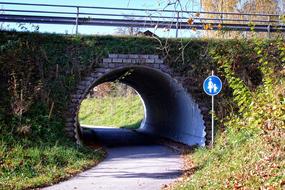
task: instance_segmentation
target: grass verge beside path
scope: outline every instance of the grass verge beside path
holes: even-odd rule
[[[100,150],[95,151],[89,148],[79,147],[67,138],[61,135],[52,136],[43,140],[36,138],[17,137],[8,133],[2,133],[0,136],[0,189],[6,190],[11,189],[15,190],[22,189],[29,189],[53,184],[71,176],[81,171],[98,163],[104,156],[104,152]]]
[[[134,96],[120,97],[114,97],[92,98],[86,99],[81,103],[79,115],[80,123],[83,125],[105,126],[122,127],[134,129],[139,127],[140,123],[144,116],[144,108],[139,96]]]
[[[53,184],[58,182],[97,164],[104,156],[104,150],[97,150],[86,147],[79,147],[71,140],[64,136],[61,130],[62,124],[58,122],[49,121],[45,116],[38,114],[31,123],[31,128],[27,129],[26,133],[18,133],[7,126],[0,126],[0,190],[16,189],[15,190],[35,188]],[[129,96],[127,97],[108,97],[101,99],[88,99],[84,100],[81,106],[80,113],[81,123],[91,125],[102,125],[122,127],[135,128],[139,127],[141,121],[144,113],[142,104],[139,96]]]
[[[284,129],[277,129],[263,134],[259,131],[255,131],[247,129],[229,129],[228,131],[223,133],[219,136],[214,148],[212,149],[198,149],[186,156],[190,166],[188,169],[189,174],[185,176],[183,181],[175,185],[174,189],[183,190],[196,190],[201,189],[205,190],[230,189],[260,189],[281,190],[285,189],[285,133]]]

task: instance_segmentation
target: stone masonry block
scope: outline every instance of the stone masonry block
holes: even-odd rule
[[[112,61],[114,63],[122,63],[122,59],[120,58],[113,58]]]
[[[123,59],[123,61],[121,62],[126,63],[132,63],[132,59]]]
[[[67,123],[65,124],[66,128],[65,126],[64,131],[68,134],[66,135],[73,136],[73,134],[74,128],[73,123]]]
[[[153,59],[159,59],[159,56],[157,55],[148,55],[148,58]]]
[[[83,85],[88,86],[92,84],[92,81],[81,81],[79,84]]]
[[[103,61],[103,63],[108,63],[112,62],[112,59],[110,58],[104,58]]]
[[[139,55],[135,54],[129,54],[129,58],[135,59],[139,58]]]
[[[163,64],[160,64],[160,68],[163,69],[168,69],[168,66]]]
[[[155,61],[155,59],[146,59],[145,62],[148,63],[154,63]]]
[[[127,54],[118,54],[118,58],[124,58],[122,59],[129,58],[129,55]]]
[[[104,68],[96,68],[96,70],[95,68],[96,72],[100,72],[105,73],[103,72],[108,72],[108,69]]]
[[[71,102],[73,103],[77,103],[81,100],[79,99],[71,99]]]
[[[98,65],[98,66],[102,68],[107,68],[108,67],[108,63],[105,63],[103,62]]]
[[[154,69],[155,68],[159,68],[161,66],[158,64],[153,64]]]
[[[79,85],[78,84],[77,89],[82,90],[82,91],[86,89],[86,86],[84,85]]]
[[[131,62],[135,64],[141,63],[140,62],[140,60],[138,59],[131,59]]]
[[[76,91],[76,94],[82,94],[83,92],[83,90],[79,89]]]
[[[91,75],[95,78],[101,77],[103,74],[104,73],[94,73]]]
[[[162,64],[163,62],[163,60],[159,59],[153,59],[155,60],[155,64],[156,63]]]
[[[70,115],[72,115],[78,111],[76,107],[72,107],[68,108],[68,110],[70,113]]]
[[[148,55],[138,55],[140,59],[148,59],[149,58]]]
[[[82,98],[82,95],[71,95],[71,98],[74,99],[78,99]]]
[[[66,118],[65,120],[68,124],[69,122],[72,123],[74,122],[74,119],[72,118]]]
[[[109,63],[108,67],[109,65],[109,68],[114,68],[115,66],[115,64],[113,63]]]
[[[109,54],[109,58],[118,58],[118,54]]]
[[[90,76],[86,77],[85,76],[84,80],[87,80],[91,82],[95,79],[92,77],[88,77]]]

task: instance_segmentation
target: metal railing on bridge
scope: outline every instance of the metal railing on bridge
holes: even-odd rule
[[[165,9],[161,10],[153,9],[123,8],[106,7],[84,6],[63,5],[43,4],[22,3],[0,2],[1,7],[0,12],[0,22],[30,23],[41,24],[51,24],[74,25],[76,26],[76,34],[80,25],[99,26],[129,27],[152,28],[156,28],[175,29],[177,38],[178,31],[183,29],[206,30],[244,31],[267,32],[269,36],[271,32],[285,32],[284,18],[283,15],[273,14],[251,13],[223,12],[188,11],[184,10],[173,10]],[[5,8],[6,5],[10,8]]]

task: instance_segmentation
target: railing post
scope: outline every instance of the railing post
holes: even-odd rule
[[[76,35],[78,35],[78,31],[79,19],[79,7],[77,7],[76,20]]]
[[[179,10],[177,13],[176,29],[176,38],[178,38],[179,22]]]
[[[223,21],[224,15],[223,14],[224,8],[223,10],[224,6],[223,8],[224,4],[224,1],[222,0],[221,4],[222,2],[221,7],[221,13],[220,18],[222,22],[223,25]]]
[[[271,26],[270,19],[271,21],[270,16],[268,16],[268,21],[267,32],[267,36],[269,40],[271,37]]]

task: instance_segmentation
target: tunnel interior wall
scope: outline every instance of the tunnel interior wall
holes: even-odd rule
[[[136,66],[134,67],[127,67],[115,70],[101,77],[96,83],[96,85],[106,82],[111,82],[118,81],[126,84],[134,88],[140,95],[143,101],[145,109],[145,117],[138,131],[167,138],[190,145],[194,145],[205,146],[205,128],[203,118],[199,108],[192,98],[177,81],[170,77],[171,76],[164,73],[159,70],[142,66]]]

